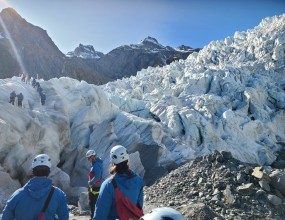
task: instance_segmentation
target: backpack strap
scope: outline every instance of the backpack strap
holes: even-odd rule
[[[45,202],[44,206],[42,210],[42,212],[46,212],[44,211],[46,210],[48,206],[52,196],[55,189],[55,188],[56,187],[52,186],[48,196]]]
[[[117,184],[115,178],[114,180],[114,175],[111,179],[111,181],[115,189],[117,188]]]

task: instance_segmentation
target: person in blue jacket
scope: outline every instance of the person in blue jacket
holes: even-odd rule
[[[91,166],[89,174],[88,185],[88,190],[89,202],[91,214],[91,220],[93,218],[96,203],[99,193],[101,184],[102,182],[102,175],[103,171],[102,167],[103,167],[101,158],[97,157],[96,152],[93,150],[88,150],[86,154],[86,157],[91,164]]]
[[[18,106],[21,107],[22,107],[22,104],[24,97],[22,93],[21,93],[17,95],[18,102]]]
[[[32,85],[32,87],[35,88],[36,86],[36,80],[33,76]]]
[[[33,159],[32,165],[33,173],[34,177],[27,182],[23,187],[15,191],[9,199],[6,204],[4,208],[3,213],[2,220],[38,220],[41,212],[52,186],[52,180],[48,176],[50,172],[51,164],[51,160],[48,155],[44,154],[39,154]],[[69,220],[69,213],[67,205],[66,197],[65,193],[61,190],[56,187],[53,193],[50,201],[44,215],[44,219],[47,220],[55,219],[56,214],[59,220]]]
[[[9,103],[12,103],[13,106],[15,101],[16,96],[17,96],[15,91],[12,91],[10,94],[10,99]]]
[[[123,194],[125,196],[134,204],[138,205],[141,209],[143,206],[143,190],[144,184],[142,178],[135,173],[129,169],[128,160],[129,162],[129,156],[127,151],[125,147],[121,145],[117,145],[112,148],[110,152],[110,157],[112,164],[110,169],[111,177],[105,180],[102,184],[99,195],[96,205],[93,220],[112,220],[119,219],[116,208],[115,197],[115,192],[114,187],[112,183],[112,178],[114,178],[116,182],[118,187]]]
[[[43,93],[43,90],[41,86],[38,86],[37,88],[37,92],[40,94],[42,91]]]
[[[46,96],[42,91],[40,94],[41,104],[44,105],[45,105]]]
[[[40,87],[40,83],[37,81],[36,81],[35,85],[38,89]]]

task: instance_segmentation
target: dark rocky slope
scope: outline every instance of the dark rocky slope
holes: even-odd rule
[[[34,75],[38,74],[45,79],[49,79],[52,74],[55,78],[61,76],[63,63],[65,55],[59,50],[48,35],[46,31],[40,28],[29,23],[18,14],[15,10],[11,8],[3,9],[0,14],[2,21],[5,26],[7,31],[0,24],[0,33],[7,38],[8,38],[7,30],[16,48],[11,48],[9,56],[13,56],[13,62],[18,61],[16,52],[22,61],[24,68],[21,69],[21,71],[25,71]],[[12,72],[18,69],[13,69],[7,73],[18,76],[19,72]],[[5,74],[4,70],[1,70],[1,79],[3,74]],[[5,63],[1,60],[0,67]]]
[[[284,169],[279,169],[272,167],[256,167],[253,165],[243,163],[233,158],[230,153],[224,152],[220,153],[216,152],[214,154],[198,158],[180,167],[158,181],[154,185],[145,188],[145,210],[149,210],[154,207],[165,206],[173,207],[182,212],[187,219],[227,219],[284,219],[285,212]]]

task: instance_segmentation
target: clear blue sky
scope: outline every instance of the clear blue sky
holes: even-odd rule
[[[245,31],[253,28],[259,24],[262,19],[269,16],[280,15],[285,13],[285,0],[0,0],[0,10],[7,7],[12,7],[25,19],[29,22],[46,30],[50,37],[63,53],[74,50],[79,44],[79,43],[93,45],[96,50],[105,53],[119,46],[129,44],[135,44],[149,36],[156,38],[162,45],[176,47],[182,44],[196,48],[204,46],[213,40],[222,40],[228,36],[232,36],[237,31]]]

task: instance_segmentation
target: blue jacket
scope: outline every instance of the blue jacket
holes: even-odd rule
[[[103,164],[103,160],[102,162],[101,158],[97,157],[95,161],[92,165],[89,174],[89,184],[93,186],[91,187],[97,186],[95,187],[100,187],[102,182],[102,176]]]
[[[10,98],[15,98],[17,96],[15,92],[16,91],[12,91],[10,94]]]
[[[107,178],[102,184],[96,204],[93,220],[112,220],[119,219],[116,210],[115,195],[115,191],[112,183],[110,178]],[[142,178],[133,172],[132,171],[133,177],[130,178],[127,174],[116,174],[114,177],[120,190],[124,195],[128,197],[133,204],[139,204],[143,208],[143,186],[144,186]]]
[[[21,188],[15,191],[6,204],[4,208],[3,213],[2,220],[15,220],[13,219],[22,220],[38,220],[38,218],[46,200],[50,191],[52,184],[52,180],[48,178],[44,177],[35,177],[30,180]],[[57,213],[59,220],[69,220],[69,213],[65,193],[55,186],[55,189],[49,204],[46,210],[44,218],[46,220],[54,220]]]
[[[46,95],[45,94],[41,92],[40,94],[41,100],[46,100]]]
[[[41,93],[43,90],[40,86],[37,88],[37,92]]]
[[[17,94],[18,101],[23,101],[24,98],[22,93],[21,92],[18,96]]]

